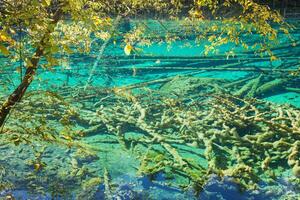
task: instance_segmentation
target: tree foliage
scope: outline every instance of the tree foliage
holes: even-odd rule
[[[47,61],[43,66],[48,68],[59,64],[56,55],[68,55],[75,52],[89,52],[92,41],[95,36],[101,39],[114,38],[123,41],[125,54],[129,55],[137,45],[148,45],[156,41],[166,41],[170,43],[183,37],[194,36],[199,44],[208,40],[209,44],[205,45],[204,56],[211,52],[216,53],[221,45],[231,43],[243,46],[246,50],[250,46],[262,55],[267,52],[273,60],[277,59],[270,50],[271,41],[276,41],[278,30],[281,30],[288,34],[285,22],[278,12],[272,10],[267,6],[258,4],[253,0],[245,0],[241,1],[233,0],[214,1],[208,0],[173,0],[169,1],[163,0],[117,0],[111,1],[87,0],[3,0],[0,9],[1,28],[0,37],[0,52],[8,57],[13,61],[20,60],[25,62],[26,70],[22,82],[2,106],[0,113],[2,124],[10,110],[22,97],[32,81],[42,58]],[[135,26],[127,32],[123,32],[116,29],[112,32],[110,30],[117,15],[123,19],[151,17],[159,21],[165,19],[175,21],[180,25],[170,32],[166,26],[164,36],[151,29],[144,21],[136,20]],[[257,34],[261,42],[252,44],[246,39],[242,39],[241,35],[251,36]],[[234,53],[234,48],[227,52],[229,56]],[[280,29],[275,29],[274,24],[280,25]]]
[[[204,40],[208,40],[212,43],[206,50],[211,50],[225,43],[231,42],[242,45],[246,48],[249,48],[249,44],[241,39],[242,34],[251,35],[257,33],[263,38],[261,44],[255,44],[260,47],[261,51],[268,51],[268,42],[276,40],[278,30],[274,28],[273,24],[279,24],[283,32],[288,33],[283,19],[278,12],[272,10],[267,6],[259,4],[252,0],[245,0],[241,1],[233,0],[216,1],[204,0],[186,1],[188,0],[174,0],[170,1],[158,0],[149,0],[145,1],[131,0],[98,1],[78,0],[53,1],[47,0],[23,0],[19,1],[13,0],[4,0],[1,9],[1,52],[7,55],[10,52],[16,52],[19,46],[17,34],[26,34],[28,45],[34,49],[39,45],[40,39],[49,28],[54,12],[59,9],[64,13],[62,19],[56,24],[51,25],[55,27],[55,31],[51,33],[48,43],[45,48],[45,55],[50,64],[56,64],[50,57],[61,49],[67,53],[71,53],[70,46],[77,47],[82,51],[89,51],[89,47],[91,42],[91,36],[95,34],[101,38],[112,37],[107,31],[112,24],[114,17],[120,15],[124,17],[146,17],[151,11],[151,17],[158,19],[170,18],[179,20],[182,25],[180,31],[188,34],[192,32],[199,39]],[[155,30],[147,31],[144,23],[139,23],[135,28],[135,40],[139,41],[151,35],[155,35]],[[125,42],[133,42],[133,36],[126,34]],[[14,38],[15,42],[11,42],[5,45],[3,43],[13,40],[9,38]],[[169,33],[172,39],[177,38],[171,33]],[[27,52],[26,56],[30,57],[30,52]]]

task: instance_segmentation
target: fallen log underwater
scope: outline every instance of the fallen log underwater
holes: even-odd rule
[[[275,69],[269,68],[263,67],[265,68],[253,67],[243,67],[231,68],[213,67],[122,67],[118,68],[115,69],[119,70],[160,70],[196,70],[215,71],[243,71],[262,72],[260,73],[269,72],[288,72],[288,73],[297,71],[294,69]]]
[[[134,76],[138,76],[139,74],[150,73],[159,73],[162,71],[167,72],[174,71],[197,71],[202,72],[207,71],[211,72],[216,71],[226,71],[230,72],[231,71],[250,72],[270,74],[271,73],[282,73],[287,75],[295,73],[299,70],[297,69],[291,69],[273,68],[261,67],[263,68],[257,67],[227,67],[229,68],[223,67],[120,67],[118,68],[114,68],[110,70],[110,73],[114,72],[114,75],[118,75],[118,73],[120,73],[124,75],[124,73],[128,74],[132,74]],[[63,74],[67,74],[73,76],[85,77],[86,75],[82,73],[80,73],[72,72],[71,74],[68,72],[60,72]],[[104,74],[101,72],[95,72],[94,75],[98,75],[101,76]]]

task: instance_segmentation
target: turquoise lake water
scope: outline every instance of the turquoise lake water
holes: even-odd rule
[[[196,46],[193,40],[176,41],[170,46],[164,43],[137,47],[143,49],[139,53],[128,56],[124,55],[124,45],[109,43],[98,62],[97,58],[102,42],[96,40],[89,55],[76,54],[64,57],[64,62],[50,70],[39,69],[36,77],[23,101],[13,111],[7,122],[8,131],[11,135],[1,134],[0,153],[0,199],[11,195],[16,199],[168,199],[294,199],[299,198],[299,177],[293,173],[294,166],[299,166],[299,150],[294,150],[296,163],[289,167],[287,163],[294,146],[298,148],[299,132],[300,86],[300,75],[291,75],[287,70],[297,70],[300,66],[300,21],[292,21],[295,27],[292,36],[296,45],[292,44],[283,33],[278,36],[279,43],[272,49],[278,60],[271,61],[267,55],[257,56],[250,50],[246,51],[237,46],[235,56],[227,56],[226,52],[232,48],[231,44],[222,46],[216,54],[203,55],[204,44]],[[259,176],[256,189],[242,188],[231,177],[226,175],[232,172],[222,168],[224,174],[222,178],[215,172],[211,172],[201,189],[193,186],[198,169],[202,176],[208,176],[203,170],[210,167],[207,143],[211,142],[217,156],[228,158],[227,166],[236,166],[238,162],[233,154],[236,143],[228,141],[220,134],[228,129],[235,130],[240,139],[247,142],[249,154],[245,153],[247,166],[253,167],[253,173]],[[19,63],[11,63],[2,56],[0,60],[4,69],[0,75],[0,91],[1,103],[20,82],[20,74],[14,70]],[[261,139],[266,146],[279,141],[291,142],[289,150],[268,151],[259,148],[259,139],[253,139],[261,132],[275,134],[275,138]],[[254,119],[251,113],[258,110],[259,114],[254,124],[242,126],[236,124],[248,117]],[[271,160],[268,170],[277,175],[271,182],[268,176],[275,177],[256,166],[265,164],[268,156]],[[282,112],[288,122],[272,120]],[[237,109],[250,102],[258,109],[247,111],[248,107]],[[219,138],[211,139],[204,134],[220,133]],[[208,139],[203,142],[193,141],[194,136]],[[47,142],[48,135],[55,135],[55,142]],[[204,118],[214,112],[214,118],[205,122]],[[246,178],[245,185],[252,185],[252,177],[250,181]],[[86,90],[89,77],[92,72],[92,78]],[[235,119],[235,114],[246,118]],[[169,117],[170,123],[161,123]],[[238,145],[237,149],[243,152],[243,147]],[[126,86],[133,90],[123,90]],[[232,124],[227,120],[237,120]],[[268,120],[277,125],[269,125]],[[267,157],[260,161],[259,156]],[[248,83],[249,89],[243,89]],[[18,132],[25,133],[19,137]],[[42,166],[36,170],[37,164]],[[257,39],[253,36],[253,43]],[[263,153],[257,156],[258,151]],[[27,140],[31,135],[33,139]]]

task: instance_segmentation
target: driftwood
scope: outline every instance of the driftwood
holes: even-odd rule
[[[277,69],[267,68],[249,67],[238,67],[234,68],[218,67],[140,67],[136,68],[130,67],[123,67],[119,68],[114,69],[116,70],[140,70],[196,70],[215,71],[243,71],[258,72],[262,73],[273,72],[283,72],[288,73],[293,72],[296,70],[290,69]],[[231,65],[237,65],[239,64],[235,63]]]
[[[279,90],[277,89],[284,88],[284,84],[288,81],[285,79],[275,79],[275,80],[268,82],[264,84],[259,87],[258,88],[256,91],[256,95],[259,96],[264,95],[269,92],[272,91]]]
[[[300,88],[296,88],[286,87],[285,89],[290,92],[293,92],[300,93]]]
[[[129,56],[125,57],[125,56],[112,57],[109,59],[117,59],[119,63],[120,62],[128,62],[141,61],[143,62],[154,61],[154,62],[158,60],[163,61],[173,62],[192,61],[214,61],[225,60],[223,61],[230,60],[253,60],[257,61],[258,60],[262,60],[269,61],[271,57],[254,57],[252,56],[250,57],[245,54],[239,54],[237,55],[229,58],[228,60],[226,55],[204,56],[151,56],[145,55],[141,56],[137,55],[133,56]],[[296,56],[282,56],[278,55],[279,58],[283,60],[290,60],[294,59],[296,60],[299,58]]]
[[[254,96],[256,92],[256,90],[260,83],[262,75],[259,75],[259,76],[246,83],[244,86],[234,93],[237,96],[243,96],[250,97],[254,97]]]

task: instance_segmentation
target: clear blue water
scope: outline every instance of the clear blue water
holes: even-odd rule
[[[83,154],[75,144],[71,149],[67,145],[51,144],[37,139],[28,143],[23,139],[20,145],[16,146],[4,143],[8,140],[3,139],[0,145],[0,167],[5,166],[0,174],[5,189],[0,193],[0,197],[11,195],[18,199],[103,199],[107,198],[116,199],[241,199],[285,199],[286,194],[292,198],[299,198],[299,187],[287,180],[294,177],[290,169],[284,170],[283,174],[271,184],[263,181],[259,182],[260,189],[241,191],[238,185],[234,183],[230,177],[225,177],[224,180],[213,174],[202,188],[196,195],[193,188],[182,189],[178,183],[187,183],[185,177],[174,176],[171,179],[165,169],[150,175],[138,173],[138,168],[142,161],[131,149],[124,150],[116,135],[107,134],[104,130],[98,130],[87,136],[81,137],[74,137],[76,142],[81,142],[92,147],[95,154],[89,154],[85,157],[79,157]],[[300,67],[300,25],[298,21],[294,21],[296,28],[292,35],[297,44],[293,48],[287,39],[282,33],[278,38],[279,42],[273,49],[275,55],[281,59],[271,62],[269,57],[262,58],[237,46],[235,57],[227,57],[224,53],[233,46],[229,44],[221,47],[219,53],[206,56],[202,54],[205,44],[196,46],[193,40],[178,41],[169,46],[165,43],[142,47],[142,51],[136,55],[125,56],[122,45],[111,43],[106,47],[103,58],[98,64],[90,85],[97,88],[93,91],[88,91],[93,95],[97,94],[97,90],[111,89],[159,79],[165,79],[169,77],[183,76],[221,80],[223,84],[229,84],[251,76],[256,77],[263,73],[265,82],[282,79],[288,80],[283,84],[265,93],[253,97],[278,105],[287,104],[296,110],[300,109],[300,98],[299,91],[285,89],[290,88],[299,89],[299,75],[291,77],[285,72],[274,74],[267,72],[262,72],[259,68],[278,69],[296,69]],[[42,91],[56,92],[70,104],[87,115],[96,111],[91,109],[90,105],[95,105],[100,99],[91,99],[86,103],[81,103],[88,94],[80,97],[80,91],[83,91],[97,58],[102,41],[96,41],[89,55],[76,54],[66,57],[67,64],[63,63],[52,70],[40,69],[36,78],[29,89],[28,93],[44,95]],[[14,126],[19,123],[30,127],[42,127],[42,122],[38,119],[39,112],[45,119],[49,119],[48,130],[40,130],[46,132],[56,132],[49,128],[58,129],[60,133],[90,128],[89,123],[81,124],[75,120],[69,119],[72,123],[63,128],[60,124],[43,113],[45,99],[36,97],[32,106],[42,105],[31,111],[35,121],[13,121],[14,114],[9,118],[8,125]],[[14,70],[18,63],[13,63],[1,76],[1,97],[6,97],[18,84],[20,75]],[[200,163],[207,164],[203,156],[204,149],[182,145],[172,144],[174,148],[178,148],[180,153],[188,158]],[[36,161],[38,152],[42,152],[41,158],[45,166],[40,170],[36,171],[30,161]],[[112,193],[108,195],[105,186],[104,168],[109,172]],[[206,70],[210,67],[221,67],[225,65],[241,68],[241,70]],[[99,175],[102,181],[85,187],[85,183]],[[155,90],[163,90],[164,85],[152,84],[146,87]],[[69,110],[58,102],[52,111],[63,109]],[[176,83],[165,88],[185,87],[189,84],[183,85]],[[129,138],[131,133],[140,131],[128,126]],[[5,58],[1,56],[0,63],[11,65]],[[13,183],[12,187],[5,187],[6,182]],[[78,169],[71,170],[72,165],[79,165]],[[110,107],[112,102],[107,102],[104,106]],[[80,169],[84,171],[82,176],[78,175]],[[185,47],[186,42],[190,43],[191,47]],[[147,147],[142,149],[142,154],[147,151]],[[242,68],[258,69],[246,71]],[[138,134],[132,133],[136,137],[140,134],[147,134],[143,132]],[[64,87],[68,94],[64,96]],[[162,127],[161,132],[167,131]],[[186,152],[181,149],[187,148]]]

